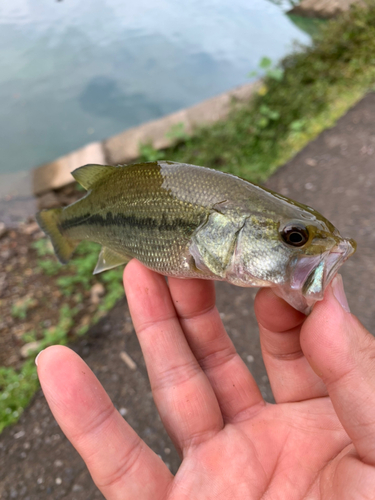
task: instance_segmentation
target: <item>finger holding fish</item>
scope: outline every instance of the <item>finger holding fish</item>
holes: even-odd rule
[[[259,327],[260,340],[262,355],[274,397],[277,403],[287,403],[323,397],[327,395],[327,389],[323,381],[313,370],[301,347],[301,330],[306,319],[305,315],[297,311],[273,293],[271,289],[263,289],[258,292],[255,301],[255,311]]]

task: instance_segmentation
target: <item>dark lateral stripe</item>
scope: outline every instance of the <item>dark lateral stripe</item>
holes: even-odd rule
[[[187,221],[181,218],[177,218],[169,222],[163,213],[161,220],[150,217],[138,218],[133,215],[127,216],[120,213],[113,215],[112,212],[108,212],[105,217],[99,214],[95,214],[93,215],[87,214],[62,221],[60,224],[61,229],[64,230],[85,225],[94,225],[103,227],[114,226],[122,227],[126,226],[130,228],[145,229],[156,229],[160,231],[173,231],[181,228],[187,231],[192,231],[198,226],[193,223]]]

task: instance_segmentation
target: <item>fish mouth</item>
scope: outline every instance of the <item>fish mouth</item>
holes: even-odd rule
[[[298,269],[296,277],[300,279],[300,285],[302,285],[302,295],[309,301],[321,300],[323,298],[325,290],[336,274],[338,270],[342,265],[356,250],[356,244],[354,240],[345,239],[340,241],[340,243],[328,252],[326,252],[316,258],[312,258],[313,262],[310,263],[310,272],[306,272],[308,267],[302,265],[302,274],[305,274],[305,279],[302,279],[301,270]]]
[[[274,292],[280,297],[287,301],[291,306],[305,314],[309,314],[316,301],[323,299],[325,289],[332,280],[340,267],[356,250],[356,244],[354,240],[345,239],[341,239],[339,243],[330,250],[315,256],[299,256],[293,264],[293,269],[289,283],[274,288]]]

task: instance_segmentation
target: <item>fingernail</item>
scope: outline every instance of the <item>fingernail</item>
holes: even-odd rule
[[[38,354],[35,359],[35,363],[37,367],[38,365],[38,359],[40,355],[43,351],[42,349]]]
[[[345,293],[343,283],[342,276],[338,274],[337,274],[333,280],[332,283],[332,287],[333,293],[335,297],[345,311],[350,313],[350,309],[348,303]]]

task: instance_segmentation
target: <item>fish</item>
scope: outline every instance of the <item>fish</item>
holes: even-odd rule
[[[220,280],[244,287],[272,287],[276,294],[298,310],[308,315],[316,301],[323,300],[324,291],[341,266],[356,250],[355,240],[343,238],[335,227],[316,210],[265,188],[230,174],[204,167],[169,161],[158,161],[118,166],[102,165],[85,165],[73,171],[72,176],[87,192],[83,198],[66,207],[43,210],[36,214],[36,219],[42,229],[50,238],[60,263],[68,263],[79,241],[88,240],[102,245],[94,274],[125,264],[135,258],[152,270],[169,277]]]

